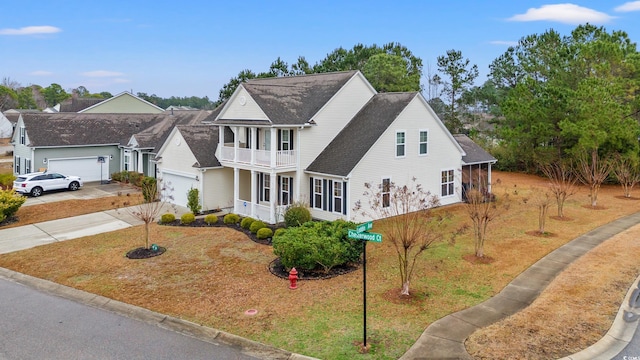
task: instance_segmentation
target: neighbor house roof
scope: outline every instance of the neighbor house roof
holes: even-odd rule
[[[100,98],[83,98],[73,97],[66,100],[61,103],[59,112],[78,112],[85,109],[97,104],[105,100],[106,99]]]
[[[252,79],[240,85],[245,89],[271,121],[272,125],[300,125],[308,123],[317,112],[354,76],[358,70],[315,74],[296,76]],[[219,118],[216,123],[238,123],[239,120]],[[252,124],[259,123],[253,119]]]
[[[484,163],[494,163],[498,160],[487,152],[466,135],[462,134],[455,134],[454,137],[466,154],[462,157],[463,165],[470,165]]]
[[[26,128],[30,146],[35,147],[96,145],[103,144],[126,144],[131,136],[147,128],[153,124],[161,121],[168,115],[160,114],[92,114],[70,113],[23,113],[21,116]]]
[[[134,135],[139,148],[149,148],[159,150],[173,128],[177,125],[201,125],[203,120],[207,118],[211,113],[211,111],[200,110],[198,111],[176,111],[164,113],[160,121],[156,122],[145,129],[142,130]]]
[[[415,91],[408,93],[383,93],[377,94],[369,101],[306,169],[308,171],[339,176],[347,176],[364,156],[367,152],[394,121],[403,109],[418,95]]]
[[[220,167],[221,165],[217,158],[214,155],[217,149],[218,143],[218,127],[209,125],[191,125],[187,126],[183,125],[178,125],[177,127],[185,141],[196,158],[197,162],[194,167],[206,168],[213,167]]]

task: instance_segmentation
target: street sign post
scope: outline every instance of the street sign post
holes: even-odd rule
[[[373,228],[373,221],[368,221],[357,226],[356,230],[348,230],[348,238],[364,240],[363,243],[363,339],[363,351],[365,352],[368,350],[367,345],[367,326],[366,322],[367,316],[366,311],[367,307],[366,302],[367,295],[366,294],[366,265],[367,261],[366,256],[366,245],[368,241],[382,243],[382,235],[378,233],[367,232]]]

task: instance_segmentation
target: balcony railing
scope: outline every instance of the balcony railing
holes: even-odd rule
[[[238,215],[245,216],[251,216],[255,218],[266,222],[271,224],[270,206],[265,204],[256,204],[249,201],[244,200],[240,199],[236,199],[236,211]],[[275,223],[279,222],[284,221],[283,217],[287,207],[288,206],[276,205],[276,209],[273,218],[275,218]]]
[[[239,163],[248,164],[264,167],[272,167],[272,157],[275,157],[274,167],[291,167],[296,165],[297,154],[295,150],[281,150],[277,151],[249,149],[245,148],[237,148],[226,146],[222,146],[220,150],[220,161],[227,161]],[[237,149],[237,157],[235,156]]]

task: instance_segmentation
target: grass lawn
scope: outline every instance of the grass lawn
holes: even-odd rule
[[[470,229],[455,238],[455,243],[441,242],[421,257],[411,284],[412,300],[400,300],[396,295],[401,285],[394,250],[389,242],[373,243],[367,247],[368,333],[372,348],[369,354],[359,355],[355,343],[362,341],[362,272],[358,271],[328,280],[300,281],[298,290],[288,290],[288,280],[277,278],[268,271],[268,263],[275,258],[270,247],[254,243],[241,233],[227,228],[192,228],[152,226],[153,242],[169,248],[164,255],[144,260],[129,260],[123,256],[128,250],[142,245],[143,227],[138,227],[44,246],[0,256],[0,266],[216,328],[295,352],[326,359],[396,359],[408,349],[430,323],[448,314],[482,302],[499,291],[518,274],[546,254],[581,234],[624,215],[640,211],[640,200],[619,198],[623,191],[617,186],[604,186],[599,196],[600,211],[585,207],[589,202],[587,189],[582,189],[565,204],[565,214],[571,221],[547,220],[545,238],[526,234],[538,228],[538,214],[533,202],[547,184],[544,179],[528,175],[494,172],[494,192],[501,201],[509,199],[510,209],[489,225],[485,254],[495,260],[489,264],[472,264],[462,258],[474,251]],[[565,284],[580,284],[579,289],[565,289],[554,285],[564,277],[560,275],[548,288],[554,290],[542,311],[547,315],[530,330],[526,328],[535,314],[526,315],[513,323],[501,325],[476,341],[485,352],[477,355],[494,357],[498,349],[504,358],[522,357],[523,352],[508,355],[504,345],[493,341],[493,334],[532,347],[556,347],[558,352],[567,355],[574,351],[570,340],[545,343],[545,336],[553,337],[568,328],[571,321],[581,324],[589,339],[581,340],[580,345],[596,342],[608,328],[628,288],[637,275],[632,260],[622,261],[623,256],[631,258],[638,246],[638,236],[627,235],[602,245],[618,244],[619,248],[607,249],[578,268],[589,278],[564,280]],[[449,235],[470,224],[462,204],[438,209],[449,213],[451,220],[442,228]],[[567,301],[585,293],[596,294],[580,302],[580,312],[567,312]],[[246,309],[258,309],[256,316],[243,315]],[[596,281],[604,273],[616,280]],[[616,268],[604,267],[613,257],[616,261]],[[376,221],[373,231],[379,232],[384,223]],[[611,300],[603,302],[599,294],[611,294]],[[478,346],[470,340],[467,346],[474,351]],[[550,317],[565,325],[559,328]],[[553,207],[548,215],[556,215]]]

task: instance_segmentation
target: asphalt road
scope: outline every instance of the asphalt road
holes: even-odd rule
[[[256,359],[224,344],[213,344],[103,310],[84,305],[63,298],[43,293],[0,277],[0,348],[0,360],[25,359],[82,359],[86,360],[99,359],[229,359],[233,360]]]

